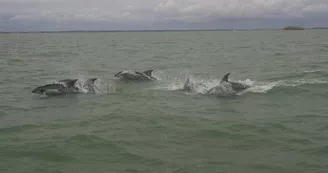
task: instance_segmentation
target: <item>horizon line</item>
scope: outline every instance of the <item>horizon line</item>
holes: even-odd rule
[[[0,31],[1,34],[10,33],[63,33],[82,32],[166,32],[185,31],[183,32],[190,31],[243,31],[262,30],[283,30],[283,28],[264,28],[244,29],[236,29],[230,28],[232,29],[161,29],[151,29],[139,30],[135,30],[131,29],[127,30],[122,29],[118,30],[74,30],[68,30],[48,31],[44,30],[36,31]],[[313,29],[328,29],[328,27],[304,27],[304,30]]]

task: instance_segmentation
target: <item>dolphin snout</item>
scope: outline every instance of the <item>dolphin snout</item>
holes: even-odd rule
[[[32,93],[42,93],[46,91],[42,89],[41,90],[38,86],[38,88],[34,88],[36,89],[32,90]]]
[[[98,79],[99,78],[91,78],[90,81],[94,82],[94,81]]]
[[[117,73],[113,76],[117,77],[124,72],[122,71],[121,71]]]

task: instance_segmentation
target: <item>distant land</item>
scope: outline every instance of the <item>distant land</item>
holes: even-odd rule
[[[246,31],[265,30],[303,30],[322,29],[328,29],[328,27],[319,27],[305,28],[301,26],[286,26],[282,28],[272,28],[262,29],[264,28],[258,29],[204,29],[196,30],[198,29],[182,30],[184,29],[178,30],[73,30],[53,31],[0,31],[1,34],[10,33],[71,33],[90,32],[179,32],[198,31]]]
[[[301,26],[287,26],[282,29],[283,30],[305,30],[305,28]]]

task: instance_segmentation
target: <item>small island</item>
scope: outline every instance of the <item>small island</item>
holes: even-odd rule
[[[305,30],[305,28],[300,26],[287,26],[282,29],[283,30]]]
[[[328,29],[328,27],[314,27],[311,29]]]

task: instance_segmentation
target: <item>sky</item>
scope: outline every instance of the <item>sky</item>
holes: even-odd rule
[[[49,31],[72,30],[156,30],[199,29],[251,29],[274,28],[280,28],[286,25],[299,25],[307,27],[312,27],[321,26],[328,27],[328,0],[0,0],[0,31],[4,32],[17,31]]]

